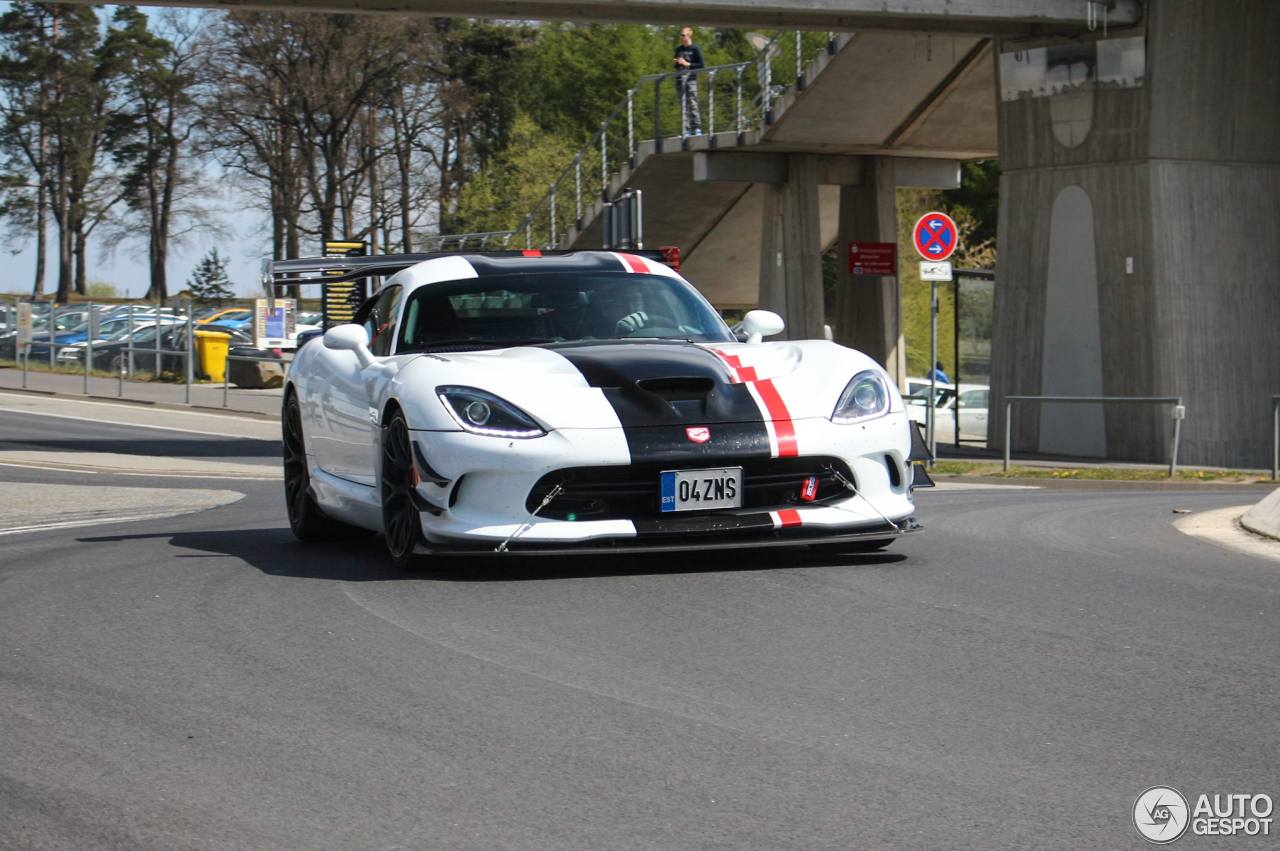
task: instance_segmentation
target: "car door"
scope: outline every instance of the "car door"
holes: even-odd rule
[[[986,437],[987,425],[988,405],[987,401],[988,393],[986,389],[967,391],[959,396],[960,406],[959,410],[960,430],[964,434]]]
[[[375,429],[378,424],[378,409],[370,400],[367,377],[353,352],[333,350],[322,347],[317,352],[316,384],[318,400],[310,442],[321,469],[336,476],[363,484],[376,484],[376,454]],[[378,295],[365,303],[355,316],[356,323],[364,325],[370,336],[370,348],[376,357],[384,357],[390,353],[402,289],[399,285],[384,288]]]

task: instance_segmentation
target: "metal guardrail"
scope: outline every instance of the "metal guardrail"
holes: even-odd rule
[[[185,403],[190,405],[191,388],[194,378],[194,322],[191,316],[187,315],[185,324],[186,336],[186,350],[167,350],[160,347],[163,325],[157,321],[155,338],[156,344],[154,348],[142,348],[133,346],[132,333],[128,338],[128,342],[121,352],[128,355],[127,359],[131,376],[133,369],[135,352],[152,353],[156,357],[155,373],[158,377],[163,371],[163,356],[183,357],[185,368]],[[121,356],[118,377],[118,397],[124,397],[124,381],[126,358]],[[132,332],[132,312],[130,311],[130,331]],[[86,362],[90,358],[86,353]]]
[[[677,71],[643,76],[625,95],[595,133],[517,227],[511,230],[430,237],[422,250],[437,251],[516,247],[523,241],[523,249],[555,249],[572,228],[582,229],[585,209],[598,200],[607,201],[611,175],[626,165],[635,167],[640,143],[650,141],[661,154],[665,139],[679,139],[684,150],[692,133],[682,99],[685,80],[697,81],[697,106],[710,147],[716,147],[718,133],[733,132],[739,145],[748,131],[759,123],[772,124],[774,100],[790,86],[803,91],[805,57],[814,58],[820,53],[835,54],[836,32],[776,31],[750,61],[709,67],[692,71]]]
[[[228,399],[230,380],[230,372],[229,363],[232,361],[247,361],[272,362],[284,364],[283,370],[286,378],[292,361],[284,358],[269,358],[232,355],[228,354],[227,359],[228,365],[224,370],[223,404],[222,405],[225,409],[229,404]]]
[[[1185,416],[1185,408],[1180,397],[1062,397],[1040,396],[1005,396],[1005,433],[1003,463],[1003,471],[1007,473],[1010,468],[1012,402],[1021,402],[1104,403],[1147,403],[1170,404],[1174,406],[1173,415],[1174,427],[1172,439],[1169,473],[1171,477],[1176,473],[1181,421]]]
[[[126,344],[120,348],[117,373],[117,398],[124,397],[125,377],[135,373],[135,355],[149,355],[155,357],[155,372],[158,376],[163,370],[163,358],[168,357],[182,358],[185,366],[185,403],[190,404],[194,372],[196,325],[192,316],[172,317],[178,321],[166,322],[165,317],[151,308],[146,315],[155,315],[156,332],[153,346],[134,346],[134,305],[130,304],[123,318],[128,319]],[[57,304],[49,303],[47,314],[51,337],[48,341],[39,340],[26,344],[19,350],[15,339],[15,359],[21,360],[23,371],[23,388],[27,387],[28,366],[32,350],[43,347],[49,349],[49,361],[51,366],[56,362],[59,351],[77,344],[56,343],[56,321],[59,310]],[[161,346],[161,336],[165,329],[185,326],[186,349],[166,349]],[[90,335],[85,342],[84,367],[84,394],[89,396],[89,380],[92,369],[94,345],[104,344],[105,340],[95,339]],[[228,354],[227,361],[260,361],[282,363],[287,377],[291,359],[254,357]],[[230,370],[224,370],[223,407],[228,407],[229,378]],[[11,308],[6,302],[2,307],[13,320],[15,327],[18,301]],[[72,306],[67,309],[92,311],[101,306],[90,303]]]

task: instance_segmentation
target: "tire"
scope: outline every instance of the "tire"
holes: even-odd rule
[[[421,558],[414,550],[422,540],[421,516],[410,494],[416,483],[408,425],[402,412],[396,411],[389,422],[383,443],[380,479],[384,535],[393,564],[402,569],[410,569],[420,566]]]
[[[309,492],[310,481],[305,449],[299,404],[295,394],[290,393],[286,402],[282,424],[285,497],[291,531],[300,541],[313,542],[329,540],[334,537],[335,527],[339,525],[325,516]]]
[[[838,553],[870,553],[882,551],[892,546],[897,538],[876,540],[859,540],[821,544],[811,544],[810,548],[817,552]]]

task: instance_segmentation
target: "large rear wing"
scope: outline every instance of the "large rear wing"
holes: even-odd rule
[[[364,256],[364,243],[325,243],[325,249],[330,256],[284,260],[263,259],[262,264],[262,284],[269,309],[274,313],[274,300],[286,287],[321,285],[325,327],[350,321],[358,307],[368,295],[366,281],[374,277],[386,277],[422,262],[442,257],[479,253],[487,257],[564,256],[578,253],[573,251],[527,251],[445,252]],[[655,250],[631,250],[627,252],[679,269],[679,251],[673,247]]]

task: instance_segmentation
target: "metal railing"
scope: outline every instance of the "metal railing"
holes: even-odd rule
[[[182,359],[185,369],[185,402],[190,405],[196,355],[196,323],[191,315],[167,317],[156,309],[141,306],[156,331],[153,340],[144,345],[135,345],[134,333],[141,329],[135,328],[135,306],[131,304],[122,316],[112,317],[128,319],[126,342],[118,348],[115,365],[118,398],[124,397],[125,378],[134,376],[137,369],[137,356],[153,358],[154,374],[158,376],[164,372],[164,359],[168,357]],[[33,349],[47,348],[50,366],[57,362],[61,350],[73,348],[79,344],[56,343],[56,321],[60,313],[88,311],[90,315],[103,306],[90,303],[67,306],[61,309],[50,301],[43,315],[48,316],[49,340],[34,340],[19,347],[15,338],[14,359],[22,363],[23,375],[22,388],[27,388],[29,360]],[[227,355],[228,368],[224,370],[223,407],[228,407],[230,361],[258,361],[282,363],[286,377],[292,361],[285,358]],[[92,371],[95,347],[109,344],[106,339],[96,339],[90,334],[84,344],[84,377],[83,394],[90,395],[89,379]],[[162,336],[167,329],[185,329],[185,348],[163,348]],[[12,319],[5,331],[16,330],[17,303],[11,306],[7,303],[0,304],[0,308]],[[99,316],[99,321],[109,318]]]
[[[434,236],[425,240],[424,251],[459,251],[492,247],[553,250],[575,229],[582,229],[588,213],[597,201],[608,201],[611,175],[636,165],[641,143],[653,143],[655,153],[661,153],[669,140],[686,150],[695,131],[692,110],[685,110],[683,93],[689,81],[695,81],[698,122],[710,148],[718,145],[723,134],[733,133],[734,144],[742,144],[746,133],[758,125],[773,123],[773,102],[791,86],[803,90],[805,62],[821,53],[835,53],[835,32],[776,31],[750,61],[687,71],[676,71],[642,77],[619,102],[607,118],[516,228],[505,231]]]
[[[227,364],[224,369],[224,376],[223,399],[222,407],[228,407],[228,403],[231,370],[230,361],[244,361],[271,362],[284,364],[283,371],[286,378],[292,361],[285,358],[241,356],[228,354],[226,358]]]
[[[109,342],[104,338],[94,336],[100,323],[118,319],[127,319],[128,339],[133,340],[136,305],[130,304],[124,313],[103,313],[107,306],[91,302],[59,306],[53,302],[24,302],[19,300],[11,306],[4,304],[5,312],[12,318],[14,327],[10,329],[16,333],[16,320],[19,304],[45,305],[44,312],[33,311],[33,320],[43,315],[46,326],[32,332],[45,335],[46,339],[33,339],[20,347],[15,339],[14,362],[21,362],[23,370],[23,388],[27,387],[30,360],[33,350],[42,350],[51,369],[61,361],[68,350],[74,351],[81,343],[57,342],[58,335],[70,332],[69,328],[57,329],[57,319],[68,314],[83,314],[90,325],[84,342],[84,393],[88,394],[94,347]],[[178,325],[185,321],[185,317],[162,313],[160,308],[145,307],[143,316],[161,327]],[[132,347],[129,360],[129,374],[133,375],[132,351],[160,353],[158,335],[155,347],[148,349]],[[68,367],[75,362],[73,358],[68,361]]]
[[[1010,468],[1012,402],[1089,403],[1143,403],[1172,404],[1174,426],[1171,445],[1171,454],[1169,473],[1171,477],[1176,474],[1181,421],[1185,418],[1185,408],[1180,397],[1064,397],[1042,396],[1006,396],[1005,400],[1005,431],[1004,440],[1003,471],[1007,473]]]
[[[185,403],[190,404],[191,388],[193,381],[195,346],[194,323],[192,317],[187,315],[185,325],[186,349],[161,349],[161,337],[165,326],[157,321],[154,347],[145,348],[133,346],[134,341],[131,333],[120,354],[128,356],[120,358],[118,377],[118,397],[123,397],[126,359],[132,376],[134,364],[134,356],[136,352],[151,354],[155,356],[154,375],[159,376],[163,373],[163,356],[183,358],[185,368]],[[132,315],[130,315],[130,330],[132,325]]]

